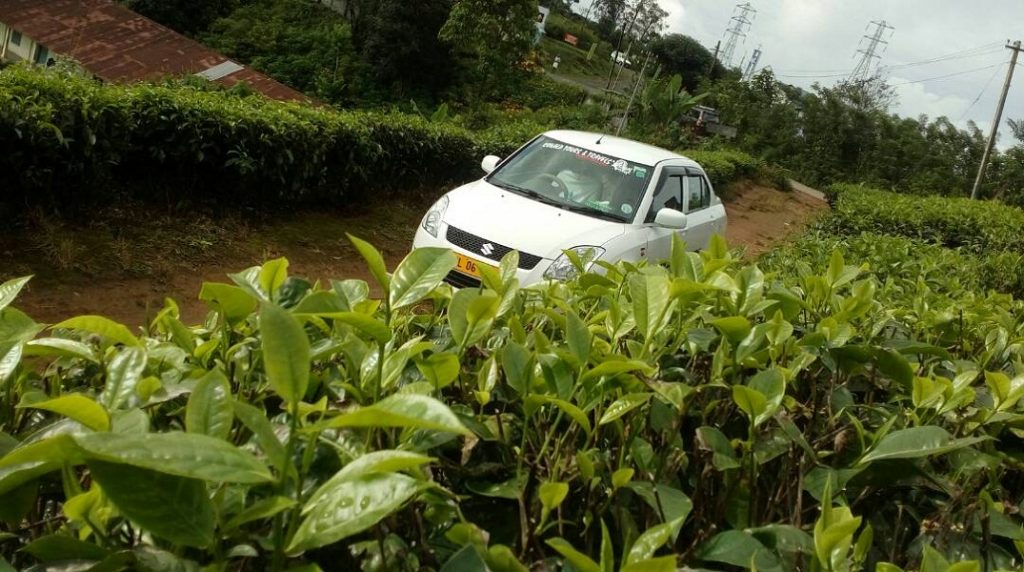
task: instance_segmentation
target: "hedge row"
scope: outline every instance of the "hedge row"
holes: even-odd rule
[[[482,132],[471,132],[449,124],[432,123],[422,117],[396,113],[343,112],[181,87],[100,85],[88,80],[14,67],[0,74],[0,169],[18,176],[0,198],[19,201],[43,189],[61,199],[73,199],[83,192],[102,196],[106,181],[126,175],[181,185],[180,192],[222,199],[258,198],[280,200],[343,199],[368,190],[412,191],[470,177],[483,154],[507,154],[544,128],[532,123],[513,124]]]
[[[904,236],[954,248],[962,248],[978,254],[992,254],[1004,251],[1024,251],[1024,210],[994,201],[979,201],[963,198],[904,195],[847,184],[837,184],[826,189],[834,213],[823,223],[824,229],[837,234],[849,235],[870,232]]]
[[[187,86],[101,85],[90,80],[16,66],[0,72],[0,169],[15,176],[0,192],[0,201],[13,204],[47,199],[62,205],[117,198],[112,189],[124,188],[158,197],[197,198],[233,204],[241,202],[347,201],[431,190],[478,176],[479,159],[486,154],[506,155],[559,120],[510,120],[486,129],[470,130],[448,122],[432,122],[420,116],[390,112],[345,112]],[[743,152],[727,151],[684,151],[706,168],[713,182],[719,186],[740,178],[774,179],[765,163]]]

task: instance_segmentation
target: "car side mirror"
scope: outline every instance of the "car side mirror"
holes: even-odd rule
[[[685,229],[687,225],[687,216],[680,211],[669,208],[662,208],[656,213],[655,223],[659,226],[672,229]]]
[[[491,173],[497,166],[501,159],[500,157],[492,155],[488,155],[483,159],[481,163],[481,167],[485,173]]]

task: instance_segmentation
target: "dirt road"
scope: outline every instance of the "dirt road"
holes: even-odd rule
[[[64,229],[54,238],[39,240],[37,228],[0,239],[0,281],[26,274],[37,275],[14,304],[40,322],[51,323],[80,314],[100,314],[133,326],[144,324],[163,306],[164,297],[172,297],[181,307],[186,323],[200,323],[208,308],[196,298],[203,281],[229,281],[226,275],[283,255],[290,260],[290,273],[316,280],[346,277],[370,278],[362,261],[344,234],[351,233],[374,243],[392,268],[406,253],[426,204],[394,204],[357,215],[340,215],[320,212],[283,215],[263,224],[232,224],[227,231],[211,234],[208,240],[166,238],[157,246],[142,243],[142,239],[117,234],[107,242],[96,238],[103,233],[93,227]],[[826,205],[806,195],[750,185],[738,190],[726,206],[729,218],[727,238],[732,245],[743,245],[754,256],[803,226]],[[169,227],[188,226],[191,222],[172,217],[164,223]],[[148,265],[140,268],[137,260],[145,258]]]

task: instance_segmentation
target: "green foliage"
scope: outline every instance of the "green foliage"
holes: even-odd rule
[[[677,74],[667,78],[651,82],[644,91],[640,100],[638,123],[633,125],[630,129],[654,138],[663,139],[667,138],[673,142],[669,147],[677,147],[681,141],[683,121],[688,112],[706,97],[706,93],[692,97],[683,87],[683,78]]]
[[[965,198],[951,198],[935,196],[911,196],[877,190],[855,185],[837,184],[828,188],[827,192],[833,207],[833,213],[826,222],[827,229],[840,234],[874,232],[905,236],[954,248],[961,248],[977,254],[990,254],[1006,251],[1024,252],[1024,210],[994,201],[975,201]]]
[[[689,92],[694,92],[704,78],[721,76],[724,72],[721,64],[715,60],[713,54],[696,40],[690,37],[679,34],[668,34],[653,41],[650,47],[652,53],[662,67],[663,73],[670,74],[678,74],[682,79],[682,85]]]
[[[1021,566],[1019,494],[1021,444],[1017,433],[1023,406],[1021,301],[979,292],[967,258],[938,246],[894,248],[909,239],[864,236],[839,243],[810,236],[751,265],[733,256],[720,239],[699,255],[676,243],[669,266],[617,264],[567,282],[519,288],[512,252],[480,289],[454,291],[439,281],[456,261],[438,248],[413,252],[389,273],[372,245],[353,239],[380,284],[377,299],[360,280],[313,285],[292,296],[286,261],[275,260],[230,276],[236,285],[204,285],[211,311],[201,325],[185,327],[170,300],[142,333],[91,315],[44,328],[14,308],[25,279],[0,284],[0,530],[0,555],[20,569],[39,564],[145,569],[330,567],[405,570],[432,568],[518,570],[561,564],[584,570],[756,569],[761,570],[855,570],[885,558],[895,566],[952,571],[949,558],[985,561],[990,569]]]
[[[350,103],[360,96],[357,74],[357,68],[350,27],[340,15],[312,0],[258,0],[241,7],[213,24],[203,38],[204,43],[223,53],[313,97],[334,103]]]
[[[589,51],[592,45],[599,41],[597,35],[591,28],[587,22],[568,18],[556,13],[549,14],[545,27],[545,32],[547,36],[558,42],[562,42],[566,34],[571,34],[578,39],[576,46],[579,50]]]
[[[197,35],[205,32],[214,21],[229,14],[240,5],[240,0],[205,0],[199,3],[192,0],[120,0],[127,7],[180,33],[191,36]]]
[[[514,77],[517,68],[526,58],[532,47],[538,10],[537,0],[456,0],[449,16],[440,32],[440,37],[458,51],[471,59],[473,67],[479,75],[477,80],[483,93],[487,94],[498,87],[510,76]]]
[[[772,170],[764,171],[768,168],[764,162],[744,152],[733,150],[719,150],[715,151],[701,150],[685,150],[680,153],[699,163],[707,173],[713,185],[719,187],[740,179],[768,178],[770,181],[778,176]]]
[[[178,199],[198,197],[226,202],[340,200],[375,192],[409,193],[476,176],[480,156],[488,154],[507,155],[545,128],[532,123],[508,124],[476,133],[443,123],[433,123],[419,116],[396,113],[344,112],[182,87],[98,85],[88,80],[15,67],[0,72],[0,125],[15,136],[0,139],[0,165],[14,178],[3,188],[0,200],[12,204],[50,199],[71,206],[96,197],[109,201],[108,178],[178,183]],[[144,194],[146,184],[131,186]]]

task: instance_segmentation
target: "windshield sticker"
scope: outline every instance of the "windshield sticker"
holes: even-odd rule
[[[605,167],[609,167],[618,173],[625,175],[636,174],[638,167],[631,167],[627,161],[606,156],[593,151],[560,143],[548,141],[542,144],[542,148],[557,150],[574,154],[577,158],[583,160]],[[645,175],[647,169],[640,169]]]
[[[620,208],[623,213],[627,215],[632,214],[633,210],[632,206],[628,204],[622,204]]]
[[[637,178],[645,178],[647,175],[647,169],[640,167],[633,167],[633,175]]]

